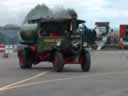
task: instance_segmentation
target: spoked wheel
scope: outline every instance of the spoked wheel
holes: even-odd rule
[[[63,57],[61,53],[60,52],[56,52],[54,53],[53,64],[54,70],[57,72],[62,72],[63,71],[64,63]]]
[[[83,72],[89,72],[91,64],[91,60],[90,53],[87,51],[85,51],[84,54],[81,54],[79,59],[80,65],[81,63],[81,68]]]
[[[20,64],[20,68],[24,69],[28,69],[32,68],[32,60],[29,54],[27,54],[26,50],[22,50],[24,51],[20,52],[19,59],[19,64],[20,62],[19,66]]]

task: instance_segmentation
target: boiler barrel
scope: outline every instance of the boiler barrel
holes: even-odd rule
[[[34,42],[32,43],[36,42],[36,41],[38,37],[37,29],[38,25],[36,24],[25,24],[21,27],[20,36],[22,41],[25,42]]]

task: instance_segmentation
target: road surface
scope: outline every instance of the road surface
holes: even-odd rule
[[[64,72],[60,73],[57,73],[52,70],[52,66],[51,64],[47,62],[41,63],[39,65],[33,66],[33,69],[29,70],[23,70],[19,68],[18,64],[18,60],[16,56],[16,54],[12,54],[8,59],[0,57],[0,96],[128,96],[128,51],[92,51],[91,53],[92,59],[92,63],[90,72],[87,73],[81,72],[80,65],[66,65],[64,69]]]

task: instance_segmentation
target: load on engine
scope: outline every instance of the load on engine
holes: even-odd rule
[[[80,27],[80,28],[84,34],[83,37],[85,42],[86,40],[87,44],[87,47],[90,48],[96,49],[97,45],[96,47],[96,41],[95,43],[96,39],[96,31],[94,29],[90,29],[88,28],[84,25]]]
[[[128,46],[128,25],[120,25],[120,33],[119,42],[119,46],[120,48],[124,48]]]

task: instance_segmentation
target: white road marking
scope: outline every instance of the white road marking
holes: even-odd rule
[[[18,86],[14,86],[3,89],[0,90],[1,91],[5,91],[13,89],[25,87],[37,85],[47,83],[59,81],[70,80],[75,79],[86,78],[99,76],[103,76],[108,75],[117,74],[121,73],[128,72],[128,71],[124,71],[120,72],[112,72],[102,73],[98,73],[90,75],[79,76],[75,76],[68,78],[63,78],[50,80],[38,82],[29,83],[20,85]]]
[[[0,91],[11,87],[14,86],[15,86],[22,83],[35,79],[42,76],[46,74],[48,72],[42,72],[38,74],[29,78],[19,81],[16,82],[8,85],[0,88]]]

